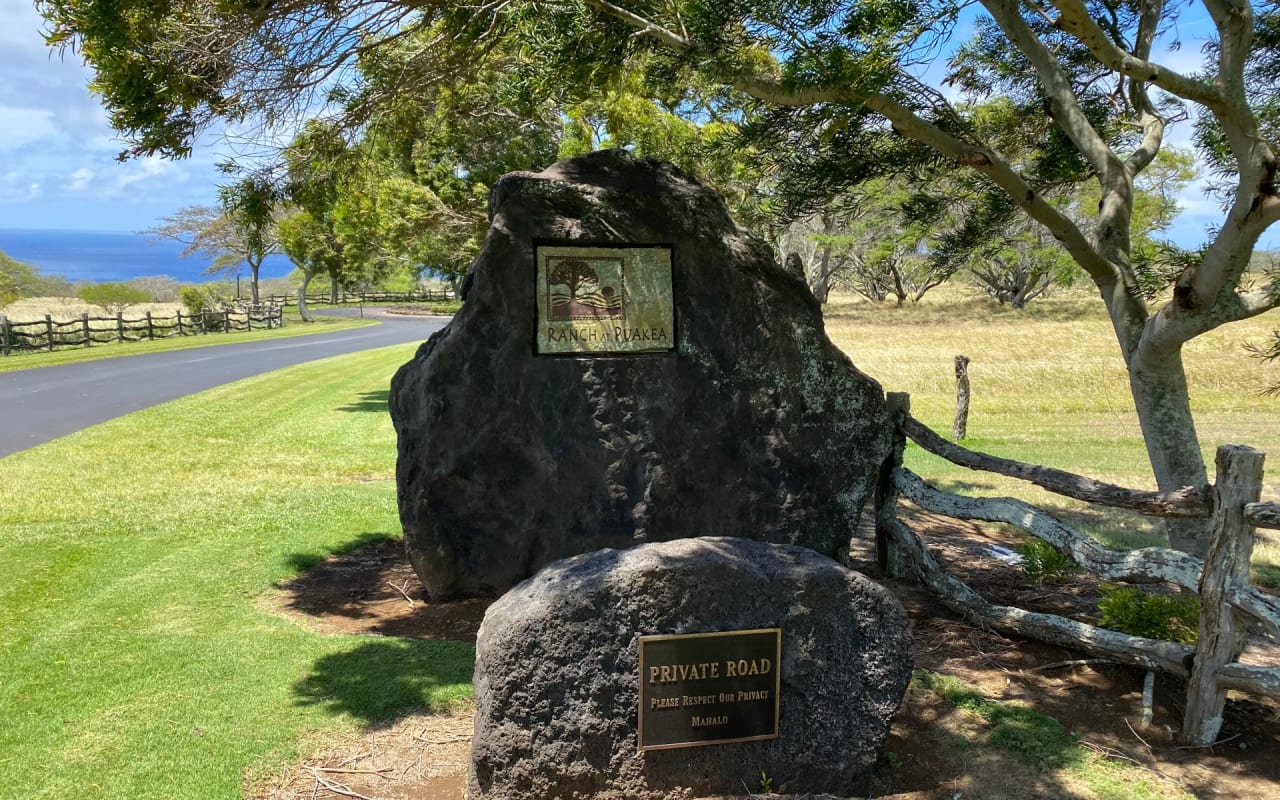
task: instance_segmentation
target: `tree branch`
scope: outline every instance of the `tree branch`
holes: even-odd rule
[[[1085,45],[1100,63],[1128,78],[1153,83],[1170,94],[1211,107],[1224,105],[1224,97],[1212,83],[1187,77],[1175,71],[1148,60],[1148,52],[1137,55],[1127,53],[1114,43],[1093,19],[1084,3],[1079,0],[1048,0],[1059,12],[1058,25]]]
[[[1138,174],[1154,160],[1161,147],[1166,124],[1166,120],[1158,113],[1147,92],[1145,79],[1129,78],[1129,96],[1131,104],[1139,114],[1139,123],[1143,130],[1143,138],[1136,150],[1126,159],[1125,166],[1131,176]],[[1163,0],[1151,0],[1143,5],[1134,47],[1134,56],[1146,60],[1150,53],[1164,7]]]
[[[1124,168],[1121,162],[1090,122],[1080,106],[1069,79],[1057,59],[1022,18],[1018,0],[981,0],[982,4],[1013,43],[1030,61],[1043,88],[1053,104],[1051,117],[1072,141],[1094,170],[1105,182]]]
[[[1045,227],[1054,238],[1061,242],[1074,259],[1101,285],[1112,285],[1118,280],[1114,265],[1103,258],[1074,223],[1050,204],[1024,180],[1009,163],[990,150],[960,140],[922,119],[896,100],[880,93],[865,99],[866,106],[888,118],[898,132],[924,144],[964,166],[971,167],[990,179],[1003,190],[1030,216]]]

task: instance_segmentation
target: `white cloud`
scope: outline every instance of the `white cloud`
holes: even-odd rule
[[[90,182],[94,175],[94,171],[86,167],[81,167],[70,176],[70,180],[67,186],[68,191],[73,192],[82,192],[89,188]]]
[[[86,88],[94,74],[73,51],[60,54],[46,46],[41,35],[46,25],[29,0],[0,0],[0,205],[0,228],[77,228],[91,230],[139,230],[153,225],[157,219],[182,207],[215,202],[219,175],[209,139],[199,144],[193,157],[177,163],[148,157],[119,163],[115,158],[125,147],[111,128],[99,98]]]
[[[38,108],[22,108],[0,105],[0,154],[11,154],[32,145],[47,144],[50,140],[61,136],[61,131],[54,121],[54,113],[50,109]]]

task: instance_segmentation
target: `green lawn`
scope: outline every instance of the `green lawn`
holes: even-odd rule
[[[443,706],[469,695],[473,651],[460,644],[317,634],[265,610],[264,596],[303,565],[357,542],[400,535],[394,500],[394,435],[382,402],[391,373],[413,354],[414,344],[293,367],[143,411],[0,460],[0,565],[0,798],[238,798],[245,776],[295,758],[301,742],[323,731],[338,733],[417,709]]]

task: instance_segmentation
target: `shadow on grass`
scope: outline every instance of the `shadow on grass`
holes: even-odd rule
[[[332,556],[346,555],[359,548],[369,545],[394,541],[398,541],[400,537],[395,535],[383,532],[366,532],[353,539],[333,549],[323,552],[301,553],[295,553],[285,556],[286,563],[296,572],[304,572],[314,568]]]
[[[1280,591],[1280,565],[1259,563],[1252,564],[1252,581],[1254,584],[1272,591]]]
[[[299,705],[321,707],[333,714],[349,714],[370,727],[385,725],[411,713],[447,710],[455,701],[468,695],[474,666],[474,648],[466,644],[447,641],[420,641],[389,639],[363,642],[349,651],[327,655],[316,661],[308,675],[293,687]]]
[[[362,393],[356,402],[340,407],[336,410],[352,413],[365,412],[387,413],[388,409],[389,388],[381,390]]]

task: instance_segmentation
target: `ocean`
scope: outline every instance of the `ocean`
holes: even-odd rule
[[[183,244],[171,241],[152,242],[148,236],[127,232],[107,232],[9,229],[0,228],[0,250],[16,260],[37,268],[46,276],[60,275],[73,282],[104,282],[125,281],[139,277],[167,276],[185,283],[198,283],[234,276],[234,274],[210,275],[204,273],[212,261],[197,256],[181,257]],[[291,261],[284,255],[272,255],[265,260],[260,271],[260,278],[275,278],[287,276],[294,269]],[[248,265],[242,265],[242,274],[248,278]]]

